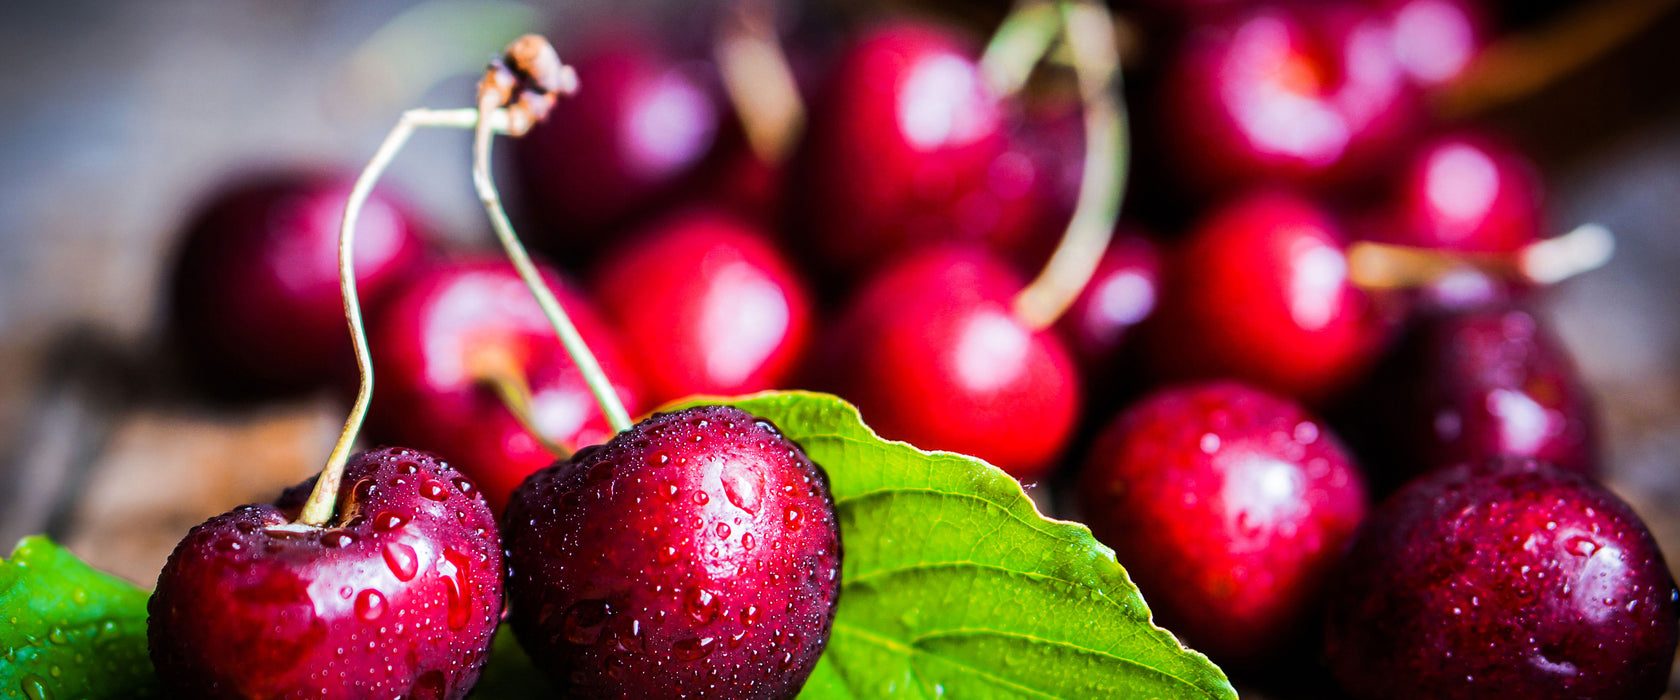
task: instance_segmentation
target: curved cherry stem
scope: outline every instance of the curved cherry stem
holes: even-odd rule
[[[1013,299],[1014,315],[1031,328],[1048,328],[1074,302],[1092,277],[1116,227],[1129,169],[1130,151],[1128,119],[1123,98],[1120,66],[1112,19],[1105,8],[1094,2],[1059,2],[1063,32],[1071,52],[1084,106],[1085,149],[1081,184],[1075,210],[1062,240],[1039,275]]]
[[[1609,230],[1599,224],[1587,223],[1559,236],[1535,241],[1511,253],[1472,253],[1363,241],[1353,243],[1348,250],[1349,278],[1357,286],[1372,290],[1418,288],[1429,284],[1454,271],[1469,267],[1500,277],[1521,279],[1540,285],[1553,284],[1603,266],[1612,258],[1615,246],[1614,237]]]
[[[354,240],[356,225],[363,206],[380,177],[417,128],[425,126],[456,128],[469,128],[482,123],[479,112],[471,109],[441,110],[416,109],[405,112],[384,140],[355,182],[348,199],[340,232],[339,261],[341,292],[360,376],[358,393],[341,433],[311,494],[300,514],[297,525],[321,528],[331,520],[335,510],[338,488],[356,438],[365,419],[373,391],[374,379],[354,270]],[[506,130],[505,115],[500,121],[500,128]]]
[[[622,432],[633,425],[610,380],[550,289],[516,235],[501,203],[489,166],[493,131],[489,119],[499,105],[499,99],[494,94],[487,94],[480,98],[479,113],[485,116],[474,132],[473,183],[490,218],[493,230],[519,274],[535,297],[544,315],[554,328],[567,352],[576,364],[614,431]]]
[[[741,121],[749,146],[757,157],[766,163],[779,164],[787,159],[804,128],[806,109],[786,54],[777,33],[775,20],[776,0],[735,0],[727,4],[717,29],[713,58],[720,68],[724,87]]]
[[[1046,0],[1021,0],[1004,19],[989,41],[979,61],[981,72],[994,94],[1001,96],[1012,95],[1022,89],[1035,68],[1047,54],[1061,30],[1062,15],[1054,2]]]

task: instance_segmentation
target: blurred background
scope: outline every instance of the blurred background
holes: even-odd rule
[[[330,389],[252,400],[201,391],[187,381],[165,338],[168,275],[188,224],[214,193],[246,176],[292,167],[357,170],[404,108],[468,106],[482,63],[519,32],[557,27],[560,53],[609,13],[612,26],[654,27],[672,51],[702,60],[716,12],[664,3],[365,2],[72,2],[0,4],[0,283],[0,484],[0,542],[47,531],[95,565],[147,586],[185,529],[237,503],[261,500],[318,470],[343,420],[344,393]],[[1607,0],[1600,2],[1484,3],[1483,50],[1461,79],[1429,98],[1433,118],[1499,135],[1537,165],[1545,186],[1543,234],[1553,236],[1590,221],[1614,232],[1617,248],[1609,264],[1545,291],[1543,309],[1599,402],[1608,485],[1644,515],[1675,565],[1680,557],[1680,215],[1680,2]],[[445,246],[486,247],[492,239],[470,184],[468,134],[433,131],[419,134],[386,176]],[[815,65],[848,34],[887,13],[917,13],[985,36],[1008,8],[998,3],[900,2],[864,6],[816,3],[778,18],[799,70]],[[1136,141],[1156,141],[1151,104],[1182,29],[1158,3],[1119,3],[1123,55],[1145,75],[1129,74]],[[1195,216],[1170,206],[1129,200],[1154,216],[1151,226],[1169,240]],[[1133,171],[1133,199],[1159,195],[1146,161]]]

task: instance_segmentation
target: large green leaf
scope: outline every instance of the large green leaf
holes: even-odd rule
[[[882,440],[862,422],[856,409],[833,396],[806,392],[772,392],[734,399],[694,399],[682,405],[722,401],[772,421],[828,472],[839,513],[844,551],[842,599],[829,645],[801,696],[805,699],[903,697],[1018,698],[1236,698],[1225,675],[1204,656],[1185,647],[1151,621],[1149,609],[1110,549],[1096,541],[1085,526],[1042,517],[1014,479],[980,460],[954,453],[922,451],[906,443]]]
[[[0,697],[51,698],[131,698],[156,696],[155,680],[146,649],[147,592],[91,567],[43,536],[22,539],[9,560],[0,560]]]

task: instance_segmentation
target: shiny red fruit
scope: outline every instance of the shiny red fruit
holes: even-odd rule
[[[1237,383],[1223,382],[1165,389],[1142,400],[1113,421],[1090,453],[1077,490],[1081,511],[1097,538],[1114,549],[1163,624],[1221,663],[1252,664],[1279,655],[1311,620],[1330,573],[1365,514],[1366,495],[1360,474],[1328,427],[1293,403]]]
[[[1035,221],[1035,167],[1029,155],[1008,149],[1004,108],[986,85],[967,43],[939,26],[901,21],[874,28],[849,45],[814,99],[803,143],[794,163],[789,208],[815,266],[849,274],[861,274],[897,254],[925,243],[957,241],[985,242],[1004,250],[1022,241]]]
[[[599,233],[640,213],[665,198],[701,165],[713,148],[725,110],[711,69],[698,62],[685,62],[659,49],[651,39],[634,34],[607,32],[564,54],[582,78],[579,94],[558,101],[549,117],[514,145],[522,199],[544,224],[539,233],[556,247],[569,251],[594,250],[603,238]]]
[[[1371,363],[1386,334],[1383,321],[1373,309],[1366,295],[1349,281],[1344,239],[1338,224],[1324,211],[1303,197],[1277,192],[1252,193],[1214,211],[1198,224],[1171,258],[1162,300],[1147,338],[1153,366],[1171,378],[1232,377],[1311,402],[1329,398],[1353,380]]]
[[[1485,14],[1479,3],[1468,0],[1386,0],[1380,4],[1387,13],[1392,33],[1392,50],[1401,68],[1412,83],[1425,87],[1437,87],[1451,82],[1466,70],[1481,51],[1484,40]]]
[[[1370,239],[1390,243],[1461,252],[1506,253],[1517,251],[1540,237],[1543,220],[1542,189],[1537,168],[1523,156],[1486,136],[1474,133],[1459,133],[1440,137],[1424,145],[1403,170],[1390,201],[1364,235]]]
[[[502,611],[502,555],[493,516],[471,482],[430,454],[398,448],[384,448],[355,456],[347,466],[338,497],[339,519],[329,528],[275,529],[293,521],[314,480],[290,489],[276,505],[246,505],[196,526],[175,549],[161,575],[148,607],[150,652],[161,682],[173,696],[207,698],[462,698],[474,686]]]
[[[523,281],[506,260],[483,258],[436,264],[399,290],[385,311],[372,319],[370,345],[378,385],[370,415],[370,430],[384,439],[418,446],[454,459],[481,488],[495,512],[500,512],[509,494],[528,475],[557,459],[512,415],[488,380],[493,372],[521,374],[532,395],[530,410],[535,425],[548,440],[572,449],[605,442],[613,433],[574,362],[569,357]],[[621,400],[632,413],[642,408],[636,377],[618,351],[618,340],[581,293],[551,270],[544,270],[544,277],[607,374]]]
[[[1080,402],[1080,382],[1071,357],[1053,332],[1028,328],[1012,313],[1011,300],[1024,285],[1005,264],[977,248],[929,249],[888,266],[861,287],[820,349],[813,370],[822,385],[857,405],[866,421],[885,438],[907,441],[922,449],[956,451],[989,461],[1025,482],[1043,477],[1071,436]]]
[[[1409,485],[1377,509],[1353,548],[1329,605],[1325,652],[1341,687],[1360,700],[1520,698],[1654,699],[1664,693],[1680,634],[1676,619],[1676,587],[1657,544],[1641,519],[1614,495],[1579,476],[1530,460],[1512,459],[1444,469]]]
[[[810,332],[812,309],[805,283],[759,227],[723,213],[690,210],[676,214],[628,237],[597,265],[593,287],[596,297],[619,332],[646,385],[653,405],[696,394],[734,395],[781,387],[803,354]]]
[[[189,368],[219,390],[287,390],[325,384],[354,373],[354,362],[344,315],[338,263],[340,228],[352,181],[348,176],[300,172],[265,176],[233,184],[212,197],[189,226],[171,275],[171,333]],[[415,214],[388,192],[378,190],[364,204],[355,242],[356,279],[364,307],[377,310],[392,288],[421,263],[425,249]]]
[[[793,698],[805,682],[827,642],[837,604],[841,555],[838,524],[825,474],[769,422],[728,406],[703,406],[650,417],[611,440],[530,477],[515,494],[505,517],[510,574],[508,589],[513,630],[533,661],[569,698]]]
[[[1156,307],[1162,281],[1161,253],[1153,241],[1137,232],[1122,229],[1113,239],[1084,290],[1058,321],[1057,328],[1080,364],[1083,376],[1091,381],[1113,375],[1120,370],[1121,348],[1132,336],[1132,329],[1150,316]]]
[[[1177,152],[1173,162],[1196,190],[1219,193],[1242,185],[1288,183],[1323,187],[1363,177],[1416,128],[1417,101],[1393,52],[1391,27],[1382,15],[1351,1],[1300,6],[1276,2],[1259,5],[1241,14],[1193,30],[1169,68],[1161,104],[1165,112],[1163,123]]]

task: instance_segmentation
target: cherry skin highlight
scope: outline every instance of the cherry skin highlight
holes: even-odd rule
[[[789,209],[814,267],[854,276],[867,272],[897,254],[923,244],[956,241],[987,242],[1004,248],[1020,240],[1036,220],[1033,161],[1027,154],[1009,150],[1004,106],[988,89],[967,43],[939,26],[899,21],[870,29],[846,49],[814,98],[806,133],[792,166]]]
[[[620,247],[608,253],[596,269],[593,287],[596,297],[619,331],[655,404],[696,394],[735,395],[781,387],[801,358],[810,334],[812,307],[802,279],[758,227],[730,215],[704,210],[684,210],[628,237]]]
[[[353,356],[345,332],[338,266],[339,232],[352,177],[310,171],[269,175],[236,183],[211,198],[189,226],[171,276],[169,329],[189,368],[219,390],[285,391],[329,384],[336,379],[354,376]],[[426,251],[416,215],[391,193],[377,189],[363,207],[355,249],[356,281],[366,308],[377,309],[393,287],[420,265]]]
[[[1123,227],[1113,239],[1084,290],[1058,321],[1057,328],[1080,365],[1081,375],[1092,384],[1104,384],[1121,370],[1122,350],[1133,336],[1132,330],[1150,316],[1156,306],[1162,282],[1161,254],[1157,245],[1147,237]]]
[[[984,459],[1026,482],[1043,477],[1071,436],[1081,399],[1080,384],[1072,358],[1053,332],[1028,328],[1011,313],[1011,298],[1024,286],[1010,268],[987,252],[970,248],[938,248],[923,251],[885,268],[860,288],[822,345],[812,369],[818,383],[857,405],[866,421],[884,437],[910,442],[923,449],[955,451]]]
[[[386,309],[373,320],[370,347],[380,384],[370,411],[370,432],[390,441],[415,445],[455,459],[478,485],[496,513],[501,512],[510,493],[525,477],[557,459],[510,411],[489,382],[488,371],[509,371],[522,375],[531,392],[531,418],[546,439],[572,450],[606,441],[613,433],[582,376],[564,349],[523,281],[507,261],[485,258],[436,263],[397,292]],[[618,352],[617,338],[576,287],[544,267],[543,277],[614,383],[615,391],[631,412],[643,406],[631,369]]]
[[[1232,202],[1209,214],[1171,256],[1161,302],[1147,331],[1151,365],[1170,378],[1232,377],[1311,402],[1323,401],[1344,389],[1374,361],[1388,330],[1364,293],[1350,283],[1342,231],[1329,214],[1305,198],[1281,192],[1256,192]]]
[[[513,629],[534,663],[569,697],[792,698],[799,692],[827,642],[837,603],[841,554],[838,525],[825,474],[769,422],[728,406],[704,406],[652,416],[607,442],[534,474],[516,491],[504,518],[510,573],[508,588]]]
[[[1543,197],[1537,168],[1520,154],[1483,135],[1468,132],[1442,136],[1422,146],[1402,172],[1391,201],[1382,208],[1364,236],[1382,242],[1444,250],[1479,253],[1513,253],[1541,237]]]
[[[1366,495],[1360,473],[1329,429],[1291,402],[1231,381],[1166,388],[1142,400],[1112,422],[1094,447],[1079,478],[1079,508],[1099,540],[1112,547],[1163,624],[1221,663],[1254,665],[1286,650],[1312,620],[1329,575],[1366,512]]]
[[[1342,688],[1360,700],[1412,698],[1548,698],[1653,699],[1663,694],[1678,641],[1675,584],[1654,539],[1640,518],[1617,497],[1580,476],[1532,460],[1508,459],[1445,468],[1406,486],[1376,510],[1352,550],[1330,598],[1325,653]]]
[[[463,698],[472,687],[483,665],[502,610],[502,555],[493,516],[472,482],[430,454],[399,448],[384,448],[355,456],[347,466],[338,496],[339,521],[328,528],[293,532],[271,529],[292,521],[313,486],[313,479],[287,491],[276,505],[246,505],[197,525],[178,545],[161,574],[149,604],[151,656],[164,687],[176,696],[214,698],[363,698],[372,697]]]

